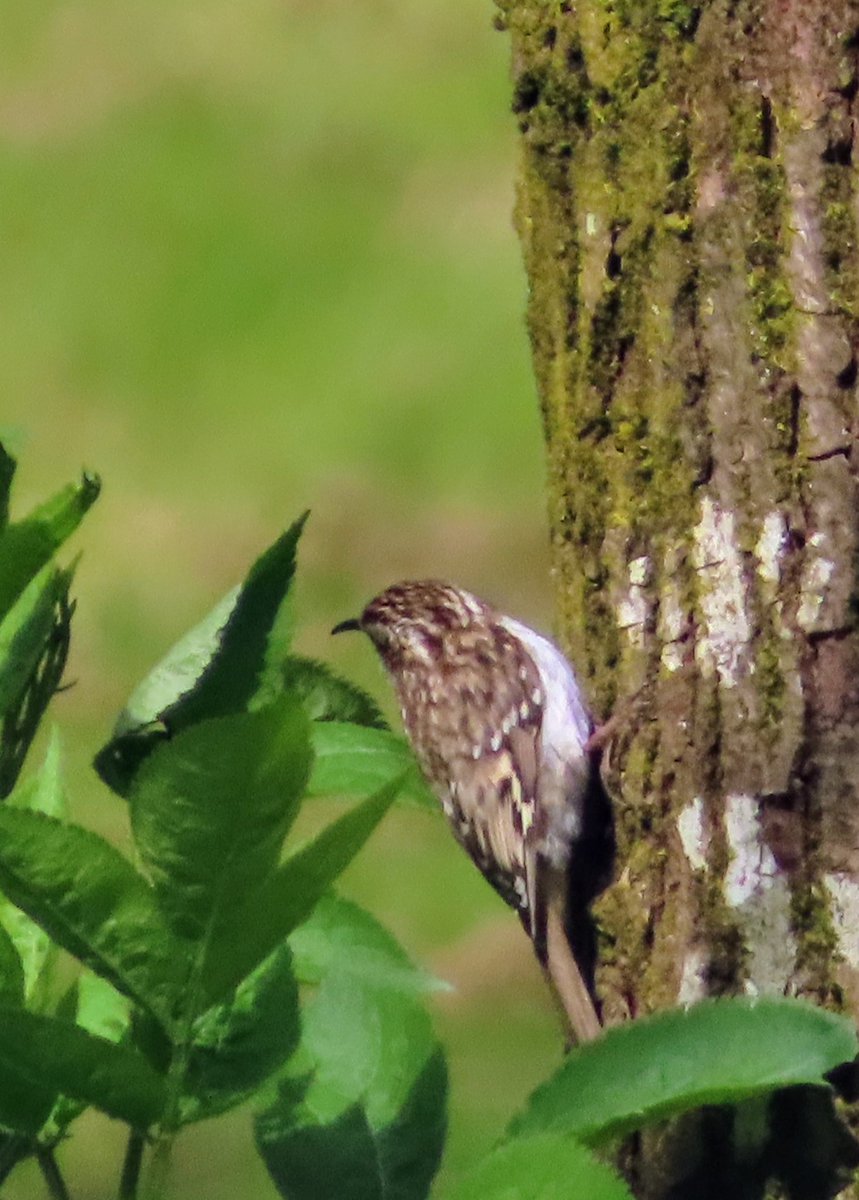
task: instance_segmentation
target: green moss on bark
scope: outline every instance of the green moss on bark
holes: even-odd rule
[[[851,161],[841,161],[847,150],[830,149],[830,160],[824,164],[822,193],[823,213],[822,230],[825,246],[824,260],[826,272],[826,283],[834,306],[850,317],[859,316],[859,262],[857,258],[856,208]],[[852,142],[850,152],[852,158]]]
[[[830,897],[823,881],[807,872],[804,877],[798,877],[793,882],[791,898],[791,918],[798,945],[797,968],[806,987],[813,981],[814,988],[822,1002],[839,1006],[842,998],[841,989],[834,977],[841,958],[838,948],[838,940],[832,917]]]
[[[751,329],[755,348],[762,358],[784,366],[783,353],[790,345],[793,331],[793,292],[786,274],[785,261],[789,246],[789,232],[787,228],[786,178],[780,158],[777,137],[778,115],[768,97],[752,95],[737,104],[733,114],[734,136],[733,170],[745,214],[746,278],[750,305]]]

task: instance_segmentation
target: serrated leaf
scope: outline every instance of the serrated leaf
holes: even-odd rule
[[[558,1072],[533,1093],[524,1112],[511,1124],[511,1133],[518,1136],[545,1131],[568,1133],[591,1145],[701,1105],[733,1103],[777,1089],[799,1084],[822,1084],[824,1073],[857,1054],[856,1032],[848,1020],[799,1001],[777,999],[704,1001],[685,1010],[672,1010],[618,1027],[572,1052]]]
[[[300,698],[311,720],[346,722],[361,726],[387,730],[387,724],[377,704],[363,689],[339,676],[323,663],[309,658],[291,655],[283,661],[277,681],[279,689]]]
[[[254,564],[241,587],[230,592],[205,619],[181,639],[138,687],[118,720],[112,739],[97,755],[94,766],[106,783],[121,795],[125,795],[140,764],[166,735],[175,734],[203,720],[241,712],[252,706],[259,689],[265,689],[268,672],[275,669],[271,659],[287,654],[289,636],[279,618],[294,576],[297,545],[306,519],[305,513]]]
[[[18,701],[31,682],[35,670],[43,655],[54,624],[56,605],[67,593],[72,573],[47,567],[24,588],[0,623],[0,716],[5,715]]]
[[[233,611],[224,630],[217,653],[196,687],[169,709],[165,719],[171,728],[184,728],[204,718],[242,711],[254,697],[269,659],[269,640],[282,605],[288,594],[295,572],[297,546],[308,514],[305,513],[255,562],[242,585]]]
[[[165,1084],[142,1057],[131,1049],[92,1035],[74,1024],[12,1008],[0,1009],[0,1080],[7,1069],[46,1090],[66,1095],[94,1105],[109,1115],[142,1129],[153,1123],[161,1113],[165,1098]]]
[[[133,733],[163,722],[164,714],[192,691],[210,665],[219,648],[230,618],[235,611],[241,588],[237,585],[227,593],[201,621],[179,639],[163,658],[137,686],[117,722],[115,736]]]
[[[186,970],[187,949],[174,939],[165,924],[151,888],[123,856],[95,834],[38,813],[2,806],[0,810],[0,890],[63,948],[167,1023]]]
[[[80,483],[68,485],[36,509],[25,519],[7,526],[0,536],[0,614],[7,613],[27,586],[49,562],[57,550],[76,528],[99,494],[101,484],[97,476],[84,473]]]
[[[145,762],[135,778],[130,798],[133,832],[143,863],[152,877],[161,907],[175,932],[196,941],[211,930],[223,908],[233,909],[271,873],[277,863],[285,835],[297,812],[310,764],[308,721],[298,703],[283,700],[267,709],[204,721],[163,744]]]
[[[248,1099],[290,1057],[298,1042],[300,1028],[298,990],[289,950],[283,946],[242,982],[230,1000],[209,1010],[195,1021],[181,1107],[181,1120],[185,1123],[211,1117],[229,1110]]]
[[[292,1200],[420,1200],[427,1195],[439,1161],[445,1133],[447,1076],[443,1056],[432,1034],[427,1015],[413,997],[392,989],[367,986],[347,975],[327,975],[306,1014],[302,1059],[313,1066],[313,1077],[297,1086],[295,1080],[285,1080],[277,1099],[256,1121],[257,1146],[281,1195]]]
[[[314,762],[307,788],[308,794],[318,796],[365,795],[373,793],[395,778],[401,778],[400,793],[402,800],[435,812],[439,809],[438,803],[421,776],[412,752],[405,739],[387,730],[370,728],[346,722],[326,721],[313,723],[311,735],[314,752]]]
[[[400,781],[394,781],[326,827],[313,841],[295,853],[243,901],[226,910],[204,967],[204,984],[214,1000],[223,996],[277,947],[310,913],[318,901],[361,849],[394,800]]]
[[[302,983],[316,984],[334,970],[361,982],[414,995],[448,989],[447,985],[413,964],[406,953],[396,940],[370,913],[351,902],[332,894],[322,897],[306,920],[290,935],[289,944],[294,957],[296,975]]]
[[[556,1134],[544,1134],[515,1140],[496,1149],[464,1178],[460,1184],[446,1193],[447,1200],[633,1200],[632,1194],[621,1178],[610,1168],[596,1159],[585,1147],[568,1137]]]

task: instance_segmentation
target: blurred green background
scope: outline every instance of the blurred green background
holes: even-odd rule
[[[492,29],[492,0],[32,0],[3,6],[0,24],[0,380],[3,424],[19,430],[18,513],[87,466],[102,473],[106,490],[74,541],[82,549],[70,690],[56,700],[75,816],[127,846],[125,814],[87,765],[135,682],[304,507],[313,509],[301,550],[299,649],[331,660],[390,706],[386,683],[361,639],[327,640],[330,627],[395,578],[425,575],[452,578],[544,629],[550,622],[539,425],[523,321],[525,283],[511,221],[516,145],[509,103],[508,40]],[[347,875],[347,890],[389,924],[411,953],[455,985],[435,1002],[437,1027],[448,1049],[452,1082],[450,1139],[443,1170],[452,1179],[492,1142],[528,1091],[559,1059],[561,1039],[541,978],[517,923],[454,846],[440,819],[398,811]],[[176,1195],[210,1198],[276,1196],[251,1145],[248,1113],[202,1125],[179,1140]],[[121,1151],[121,1129],[91,1116],[61,1153],[76,1198],[112,1195]],[[23,1170],[3,1192],[11,1200],[43,1194],[40,1179]]]

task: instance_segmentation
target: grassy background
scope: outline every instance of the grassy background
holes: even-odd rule
[[[367,646],[352,638],[329,643],[326,631],[390,581],[410,575],[449,576],[537,625],[549,625],[539,427],[523,323],[524,281],[512,225],[515,131],[510,113],[506,39],[491,29],[491,0],[71,0],[32,0],[4,8],[0,46],[0,377],[3,423],[21,430],[18,512],[87,466],[103,474],[106,490],[75,542],[82,550],[70,691],[57,699],[75,816],[126,844],[125,813],[87,766],[134,683],[303,507],[314,511],[301,552],[300,650],[327,658],[388,702],[386,686]],[[451,1135],[444,1171],[450,1179],[492,1142],[522,1098],[559,1055],[554,1017],[518,925],[455,848],[439,820],[400,812],[392,817],[347,877],[347,889],[392,927],[411,952],[456,985],[435,1005],[452,1072]],[[177,1195],[212,1199],[276,1195],[251,1147],[247,1112],[190,1131],[179,1145]],[[62,1154],[76,1198],[113,1193],[121,1131],[101,1118],[88,1118]],[[41,1194],[41,1182],[25,1170],[7,1188],[10,1200]]]

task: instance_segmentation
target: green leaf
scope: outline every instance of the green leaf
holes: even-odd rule
[[[146,730],[164,721],[164,716],[186,696],[190,695],[211,664],[219,649],[230,619],[235,611],[241,588],[237,586],[229,591],[200,622],[180,638],[164,657],[137,686],[117,722],[114,736]]]
[[[170,732],[161,717],[182,695],[191,692],[215,654],[229,618],[235,607],[239,591],[238,587],[231,590],[202,621],[177,642],[164,658],[137,687],[119,717],[110,740],[97,754],[93,765],[104,782],[120,795],[125,796],[138,769],[157,745],[169,738]]]
[[[307,1006],[303,1045],[316,1064],[315,1081],[324,1086],[326,1107],[332,1104],[341,1110],[346,1105],[360,1100],[374,1129],[386,1128],[401,1114],[437,1045],[426,1010],[415,997],[388,987],[362,984],[351,972],[333,971],[323,979],[316,996]]]
[[[53,555],[76,528],[99,494],[101,484],[97,476],[84,473],[79,484],[69,485],[37,508],[24,520],[7,526],[0,536],[0,614],[6,614],[27,586],[49,562]]]
[[[448,985],[413,964],[398,942],[370,913],[351,902],[330,894],[322,897],[306,920],[290,936],[289,944],[294,957],[296,974],[302,983],[317,984],[334,969],[361,982],[405,992],[414,995],[448,989]]]
[[[37,1010],[43,1007],[48,984],[56,956],[56,950],[49,936],[16,905],[4,896],[0,894],[0,926],[13,943],[20,962],[23,975],[24,998],[29,1008]]]
[[[16,1007],[22,1005],[24,1001],[25,982],[23,965],[14,941],[5,928],[0,923],[0,1007]]]
[[[307,514],[301,517],[256,561],[241,587],[230,592],[203,621],[181,639],[135,691],[117,722],[112,738],[96,757],[95,767],[106,783],[121,795],[125,795],[140,764],[164,737],[185,729],[203,720],[238,713],[251,707],[260,689],[268,690],[268,675],[279,667],[288,649],[289,631],[283,629],[282,610],[294,576],[297,546]]]
[[[357,725],[386,730],[387,725],[375,701],[358,686],[340,677],[324,664],[313,659],[289,655],[281,665],[279,690],[299,696],[311,720],[349,722]]]
[[[4,531],[8,523],[11,488],[17,464],[6,443],[7,436],[5,431],[0,431],[0,480],[0,531]]]
[[[73,607],[67,596],[73,571],[56,572],[48,568],[26,589],[0,627],[0,714],[2,718],[2,740],[0,744],[0,798],[12,792],[32,740],[35,736],[45,711],[59,685],[67,658]]]
[[[175,932],[196,941],[209,932],[222,909],[233,909],[272,872],[279,858],[284,837],[295,816],[310,765],[308,721],[297,703],[283,700],[267,709],[204,721],[156,749],[137,773],[131,792],[131,816],[136,843],[143,862],[152,877],[161,907]]]
[[[255,1125],[257,1148],[280,1194],[287,1200],[380,1200],[385,1194],[385,1181],[381,1178],[376,1139],[363,1110],[358,1104],[323,1122],[312,1108],[305,1112],[285,1083],[280,1090],[278,1101],[257,1119]]]
[[[163,920],[152,889],[120,853],[93,833],[40,814],[6,806],[0,806],[0,890],[62,947],[165,1022],[169,1022],[186,967],[187,950],[172,937]]]
[[[51,731],[43,762],[39,770],[25,781],[19,783],[9,797],[7,803],[12,806],[38,812],[62,819],[67,815],[67,802],[62,777],[62,749],[59,731],[55,726]]]
[[[34,1137],[45,1124],[57,1099],[56,1089],[33,1077],[21,1066],[15,1066],[5,1058],[0,1045],[0,1127]],[[0,1029],[0,1043],[6,1036],[5,1029]]]
[[[56,1090],[15,1070],[10,1062],[0,1062],[0,1093],[13,1107],[12,1114],[6,1113],[6,1121],[12,1127],[38,1137],[41,1144],[53,1144],[72,1121],[86,1109],[85,1102],[56,1094]],[[104,980],[85,972],[80,980],[76,981],[61,999],[54,1017],[68,1024],[78,1018],[78,1022],[91,1032],[101,1033],[100,1021],[94,1022],[95,1028],[90,1028],[82,1016],[87,1006],[86,994],[88,990],[86,981],[91,981],[121,1002],[119,995]],[[3,1111],[4,1100],[0,1097],[0,1115]]]
[[[54,625],[56,606],[67,593],[72,573],[48,567],[28,584],[0,623],[0,717],[12,709],[30,685],[35,671],[44,653]]]
[[[146,1128],[159,1117],[165,1101],[165,1084],[142,1057],[131,1049],[90,1034],[76,1025],[13,1008],[0,1009],[0,1081],[8,1071],[46,1090],[72,1097],[94,1105],[109,1115],[125,1121],[137,1128]]]
[[[290,938],[300,978],[318,987],[306,1005],[301,1046],[279,1088],[277,1098],[256,1121],[257,1145],[281,1194],[291,1200],[417,1200],[426,1196],[439,1161],[446,1131],[447,1074],[443,1056],[418,993],[427,976],[417,973],[393,938],[355,905],[327,896]]]
[[[569,1133],[592,1145],[701,1105],[733,1103],[780,1088],[800,1084],[822,1084],[824,1073],[857,1054],[857,1036],[850,1022],[827,1011],[798,1001],[779,999],[726,999],[703,1002],[685,1010],[673,1010],[617,1027],[571,1053],[559,1071],[533,1093],[523,1114],[514,1120],[510,1131],[516,1135],[544,1131]]]
[[[518,1139],[496,1149],[463,1179],[461,1183],[446,1194],[448,1200],[575,1200],[633,1200],[632,1194],[619,1176],[606,1165],[598,1161],[581,1145],[570,1138],[555,1134],[539,1134],[531,1137]]]
[[[366,795],[376,791],[395,778],[400,777],[401,796],[418,807],[438,811],[439,805],[420,773],[412,753],[405,739],[387,730],[369,728],[346,722],[325,721],[313,723],[311,734],[314,752],[314,762],[308,786],[308,794],[316,796]]]
[[[68,993],[62,1009],[69,1008],[68,1013],[58,1010],[54,1016],[75,1021],[83,1030],[117,1044],[127,1036],[130,1026],[130,1003],[106,981],[88,971],[84,971]],[[84,1101],[63,1095],[57,1099],[47,1120],[38,1134],[42,1143],[54,1143],[86,1108]]]
[[[439,1162],[445,1133],[447,1076],[443,1056],[433,1036],[427,1015],[413,997],[395,989],[367,986],[348,973],[328,975],[307,1010],[301,1060],[313,1067],[312,1081],[285,1080],[274,1103],[255,1122],[258,1148],[280,1193],[291,1200],[415,1200],[426,1197]]]
[[[228,1002],[213,1008],[196,1020],[192,1034],[192,1043],[181,1106],[182,1122],[186,1123],[217,1115],[247,1100],[292,1054],[298,1043],[300,1028],[298,990],[289,949],[281,947],[241,984]]]
[[[103,978],[88,971],[83,971],[77,982],[76,1022],[85,1030],[115,1043],[121,1042],[130,1031],[130,1010],[128,1000]]]
[[[23,966],[27,1007],[36,1010],[41,1009],[50,982],[51,968],[56,956],[56,949],[47,934],[18,907],[0,894],[0,924],[11,935]],[[37,773],[16,786],[6,802],[8,806],[39,812],[56,817],[63,817],[67,808],[61,773],[61,750],[58,730],[52,729],[43,764]]]
[[[225,910],[204,969],[205,986],[213,1000],[222,997],[275,949],[306,917],[360,850],[391,805],[397,793],[399,781],[394,781],[326,827],[311,843],[296,852],[242,902],[237,894],[231,908]]]

